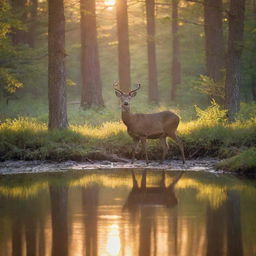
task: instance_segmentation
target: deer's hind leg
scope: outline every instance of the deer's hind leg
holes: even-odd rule
[[[169,148],[168,144],[167,143],[166,137],[162,137],[161,139],[160,137],[160,141],[162,148],[163,152],[162,155],[162,160],[161,158],[160,163],[164,163],[162,162],[164,161]]]
[[[185,163],[184,147],[182,142],[180,138],[177,136],[175,132],[171,132],[173,133],[169,133],[168,136],[171,137],[178,146],[180,150],[182,156],[183,164]]]

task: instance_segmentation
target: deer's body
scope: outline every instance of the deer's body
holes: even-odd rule
[[[163,151],[162,157],[162,161],[164,160],[169,148],[165,137],[171,137],[178,146],[182,154],[183,164],[185,161],[183,145],[181,141],[176,134],[176,131],[179,124],[180,119],[175,113],[168,111],[164,111],[156,113],[149,114],[131,113],[129,103],[131,98],[135,96],[137,91],[140,87],[139,84],[138,88],[128,93],[124,93],[121,91],[115,88],[116,95],[120,98],[121,102],[122,112],[122,120],[126,126],[128,134],[132,137],[134,141],[134,145],[132,153],[132,162],[135,158],[135,153],[138,146],[139,142],[141,142],[143,151],[144,151],[147,164],[148,162],[148,157],[146,147],[146,139],[160,139],[161,144]]]
[[[165,111],[157,113],[147,114],[134,113],[134,114],[129,111],[122,111],[122,120],[127,127],[128,134],[133,138],[136,139],[144,138],[149,139],[157,139],[161,138],[166,137],[175,132],[178,126],[179,122],[179,117],[175,114],[169,111]]]

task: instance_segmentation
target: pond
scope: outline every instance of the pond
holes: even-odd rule
[[[256,182],[245,179],[239,179],[231,175],[196,171],[166,171],[135,169],[119,169],[115,170],[101,170],[71,171],[62,173],[5,175],[0,176],[0,256],[26,255],[41,256],[47,255],[58,256],[78,256],[82,255],[101,256],[149,256],[154,255],[193,256],[210,255],[251,256],[256,255]]]

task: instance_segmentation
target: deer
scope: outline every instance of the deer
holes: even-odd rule
[[[146,140],[149,139],[159,139],[162,149],[162,157],[160,163],[164,161],[169,148],[167,141],[167,137],[170,137],[179,148],[182,157],[183,165],[185,162],[184,147],[182,142],[180,138],[176,134],[180,119],[176,114],[170,111],[165,111],[154,113],[149,114],[137,113],[131,113],[130,108],[130,100],[136,96],[137,92],[141,87],[141,83],[137,83],[135,89],[128,92],[124,92],[117,88],[119,84],[118,81],[113,84],[116,96],[120,99],[121,107],[121,117],[124,124],[126,125],[128,133],[133,140],[132,155],[132,164],[135,160],[135,154],[137,150],[140,141],[142,146],[142,151],[145,156],[146,163],[149,163],[147,151]]]
[[[172,208],[177,205],[178,201],[175,194],[174,190],[175,186],[181,178],[185,172],[179,172],[174,178],[172,183],[168,186],[166,186],[166,175],[165,171],[162,171],[162,178],[160,182],[159,186],[151,187],[147,185],[147,171],[148,170],[144,169],[142,174],[141,185],[139,186],[138,182],[135,176],[134,170],[131,170],[131,174],[133,183],[132,189],[128,196],[126,201],[123,207],[123,210],[127,209],[131,211],[136,210],[140,207],[144,205],[149,205],[153,206],[156,205],[160,205],[164,206],[168,208]]]

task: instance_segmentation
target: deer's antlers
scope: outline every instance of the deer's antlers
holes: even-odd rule
[[[140,89],[141,85],[140,83],[137,83],[137,88],[135,88],[135,89],[130,91],[129,94],[133,93],[134,92],[135,92]]]
[[[123,92],[115,87],[119,86],[119,81],[117,81],[113,83],[114,90],[118,91],[119,93],[123,94]],[[137,88],[135,88],[135,89],[130,91],[129,94],[133,93],[134,92],[135,92],[140,89],[141,85],[142,84],[138,83],[136,84]]]
[[[119,81],[117,81],[113,83],[114,90],[118,91],[118,92],[122,94],[124,93],[120,90],[116,88],[119,84]]]

